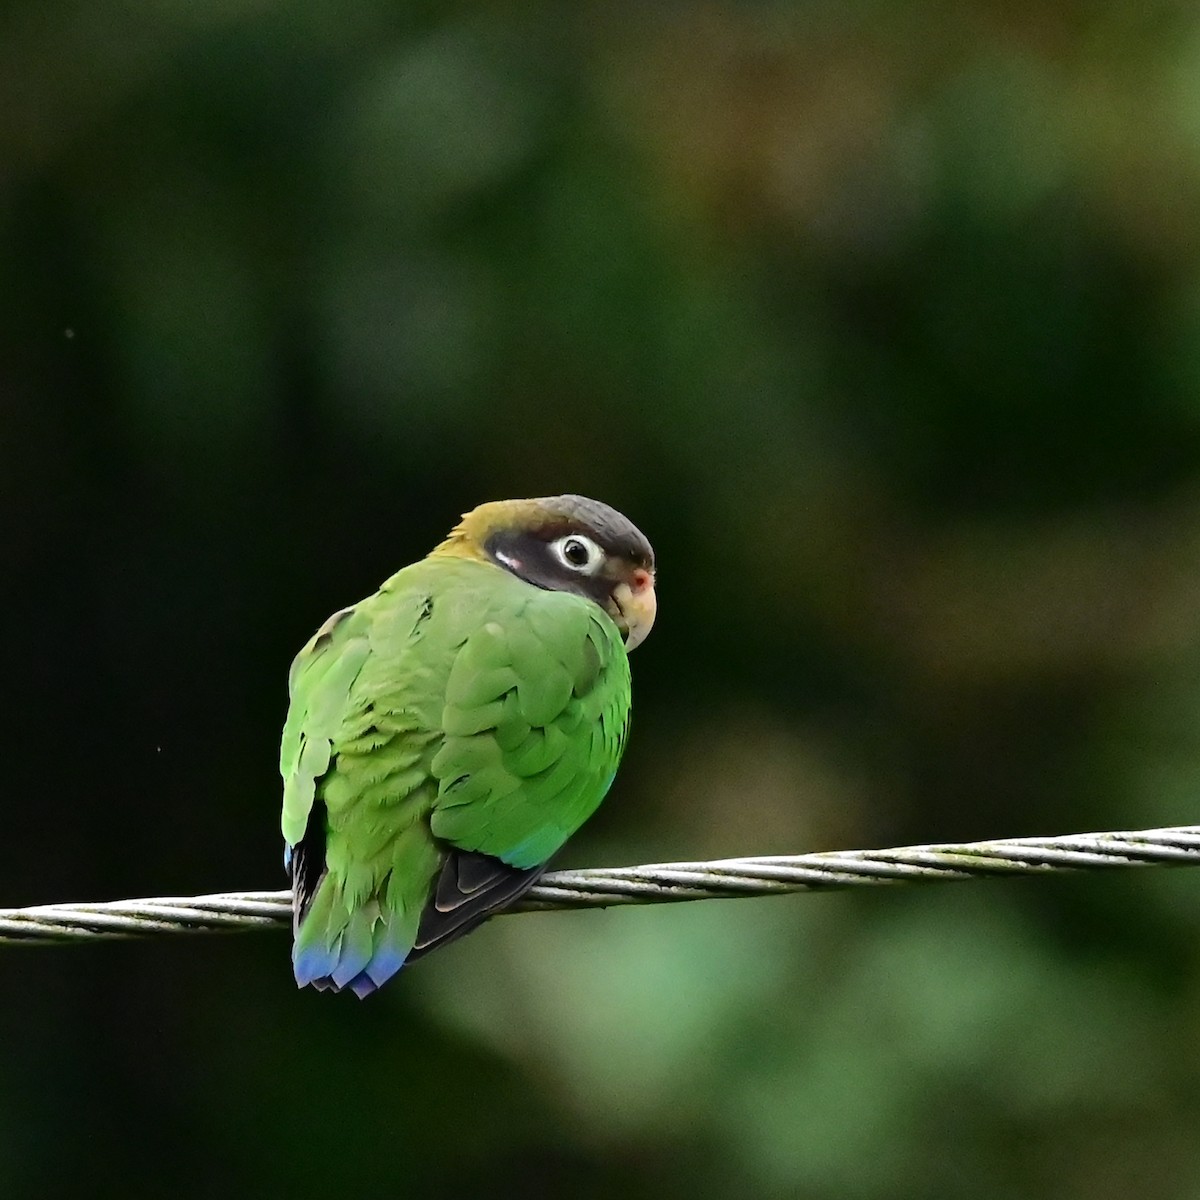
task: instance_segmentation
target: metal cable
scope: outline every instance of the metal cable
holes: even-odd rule
[[[1110,832],[906,847],[549,872],[511,911],[532,911],[739,897],[886,884],[965,880],[983,876],[1035,875],[1102,868],[1200,865],[1200,824],[1132,832]],[[179,898],[155,898],[0,909],[0,944],[39,944],[286,927],[292,918],[290,891],[252,891]]]

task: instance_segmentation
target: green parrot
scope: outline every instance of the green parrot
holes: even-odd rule
[[[470,931],[531,887],[553,855],[599,805],[612,783],[627,739],[632,684],[627,654],[647,636],[656,613],[654,553],[647,539],[627,518],[605,504],[577,495],[486,503],[471,511],[427,557],[395,573],[376,593],[330,617],[294,660],[289,677],[290,704],[281,743],[282,830],[293,888],[293,966],[297,984],[367,996],[412,960]]]

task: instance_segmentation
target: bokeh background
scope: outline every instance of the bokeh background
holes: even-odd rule
[[[281,886],[275,758],[289,659],[320,621],[432,546],[462,510],[488,498],[581,490],[624,509],[660,553],[661,623],[636,658],[635,734],[616,790],[561,862],[586,865],[1186,823],[1200,819],[1200,12],[1189,2],[403,4],[381,0],[27,0],[0,13],[0,573],[5,709],[0,905]],[[1200,879],[1151,873],[503,919],[420,965],[371,1002],[294,991],[282,935],[0,953],[0,1196],[479,1197],[1071,1200],[1200,1197]]]

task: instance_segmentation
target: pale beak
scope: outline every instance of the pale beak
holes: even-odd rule
[[[612,599],[616,612],[611,614],[625,638],[626,649],[631,652],[647,637],[654,623],[657,609],[654,575],[650,571],[639,568],[632,572],[628,581],[621,582],[612,590]]]

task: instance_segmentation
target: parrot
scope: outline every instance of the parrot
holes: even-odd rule
[[[293,896],[293,969],[297,986],[370,996],[407,964],[471,931],[522,896],[610,790],[627,742],[632,705],[628,654],[649,634],[657,612],[654,551],[644,534],[622,514],[598,500],[570,495],[490,502],[472,509],[426,557],[399,570],[368,598],[332,614],[297,655],[289,672],[289,704],[281,741],[282,831]]]

